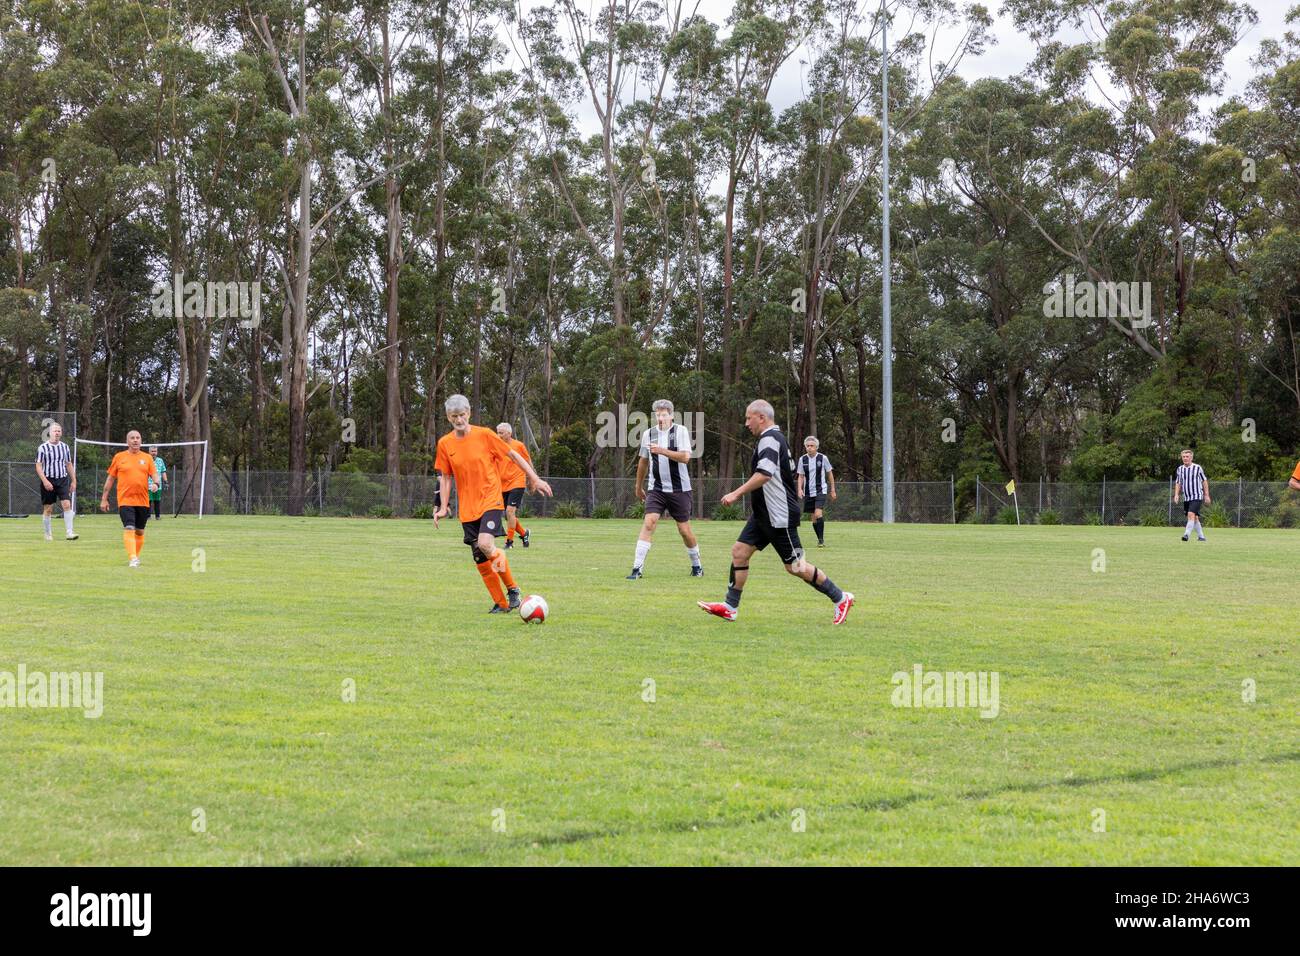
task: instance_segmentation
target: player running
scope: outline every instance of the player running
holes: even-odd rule
[[[1200,512],[1203,503],[1207,505],[1211,503],[1209,483],[1205,473],[1201,466],[1193,463],[1193,451],[1184,448],[1181,453],[1182,464],[1177,469],[1174,489],[1173,502],[1178,505],[1181,496],[1187,523],[1181,540],[1188,541],[1192,530],[1196,531],[1198,541],[1206,541],[1200,519]]]
[[[818,548],[824,547],[824,510],[828,493],[831,500],[837,499],[833,469],[827,456],[818,452],[819,440],[810,434],[804,442],[806,453],[798,460],[798,495],[804,501],[803,513],[813,515],[813,527],[818,539]]]
[[[645,501],[644,521],[635,549],[634,564],[626,580],[639,580],[660,516],[666,512],[674,519],[691,563],[691,576],[697,577],[703,574],[698,542],[690,525],[692,503],[691,486],[687,467],[692,451],[689,429],[673,421],[674,405],[669,401],[661,398],[652,404],[656,425],[643,432],[639,453],[635,484],[637,497]]]
[[[743,589],[747,580],[749,559],[754,552],[772,544],[788,572],[797,576],[828,597],[835,605],[833,624],[843,624],[854,601],[854,595],[837,587],[826,574],[805,561],[797,530],[799,518],[794,465],[787,442],[773,420],[775,411],[767,401],[756,400],[747,407],[745,425],[758,439],[752,458],[752,475],[743,485],[722,497],[723,504],[735,504],[746,492],[751,494],[751,516],[733,547],[730,580],[725,603],[697,602],[700,608],[727,621],[736,621]]]
[[[102,511],[107,512],[109,508],[108,494],[116,478],[118,483],[117,498],[118,512],[124,528],[123,538],[131,569],[140,566],[140,554],[144,541],[146,524],[150,515],[148,488],[150,479],[156,479],[157,473],[152,457],[141,449],[142,438],[139,431],[133,430],[126,435],[127,450],[116,454],[109,467],[100,504]]]
[[[56,422],[49,427],[48,440],[38,447],[35,463],[35,469],[41,484],[42,520],[45,541],[52,541],[52,510],[55,503],[60,503],[64,522],[66,540],[77,540],[79,536],[73,530],[74,516],[71,500],[76,490],[76,474],[68,446],[61,441],[62,426]]]
[[[519,591],[509,567],[506,555],[495,547],[494,538],[505,534],[503,515],[504,505],[499,473],[502,462],[511,459],[527,476],[531,489],[547,496],[552,494],[550,486],[539,478],[529,462],[511,448],[491,429],[470,425],[470,404],[465,396],[456,394],[446,400],[445,409],[453,430],[439,439],[436,448],[435,468],[442,478],[439,484],[440,505],[434,517],[435,524],[449,513],[450,479],[455,480],[458,500],[458,517],[464,530],[464,543],[472,548],[473,560],[494,602],[489,613],[505,613],[519,606]]]
[[[499,471],[506,514],[506,540],[505,549],[512,549],[514,536],[517,530],[520,535],[523,547],[528,549],[530,542],[530,534],[518,520],[517,512],[522,503],[526,483],[524,471],[512,459],[507,459]],[[512,426],[508,423],[502,421],[496,428],[496,432],[506,445],[531,464],[531,457],[524,443],[514,438]]]

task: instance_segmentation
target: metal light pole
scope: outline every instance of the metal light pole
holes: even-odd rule
[[[882,518],[884,523],[894,523],[894,468],[891,301],[890,252],[889,149],[887,12],[886,0],[881,0],[882,46],[882,124],[883,128],[882,181],[882,400],[883,511]]]

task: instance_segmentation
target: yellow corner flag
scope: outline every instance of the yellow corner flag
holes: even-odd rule
[[[1009,494],[1015,494],[1015,482],[1013,478],[1012,480],[1007,483],[1006,488],[1006,492]]]

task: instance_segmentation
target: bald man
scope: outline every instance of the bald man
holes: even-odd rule
[[[806,562],[798,534],[799,510],[795,469],[788,443],[774,421],[774,409],[762,399],[751,402],[746,411],[745,426],[757,439],[751,465],[752,475],[743,485],[722,497],[723,504],[732,505],[750,493],[751,515],[732,550],[731,578],[725,601],[717,603],[697,602],[700,608],[727,621],[735,621],[748,574],[751,555],[771,544],[788,572],[804,581],[823,594],[836,606],[832,624],[843,624],[854,601],[854,595],[837,587],[824,572]]]

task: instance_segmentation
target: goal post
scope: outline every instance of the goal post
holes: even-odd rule
[[[141,442],[141,448],[146,451],[150,448],[168,448],[202,446],[202,460],[199,477],[200,481],[197,514],[199,520],[203,518],[206,489],[206,478],[209,440],[199,440],[197,441],[155,442]],[[107,442],[76,438],[73,447],[73,468],[77,467],[77,451],[79,446],[88,445],[116,449],[127,449],[126,442]],[[76,507],[76,494],[74,491],[72,504],[75,513]]]

